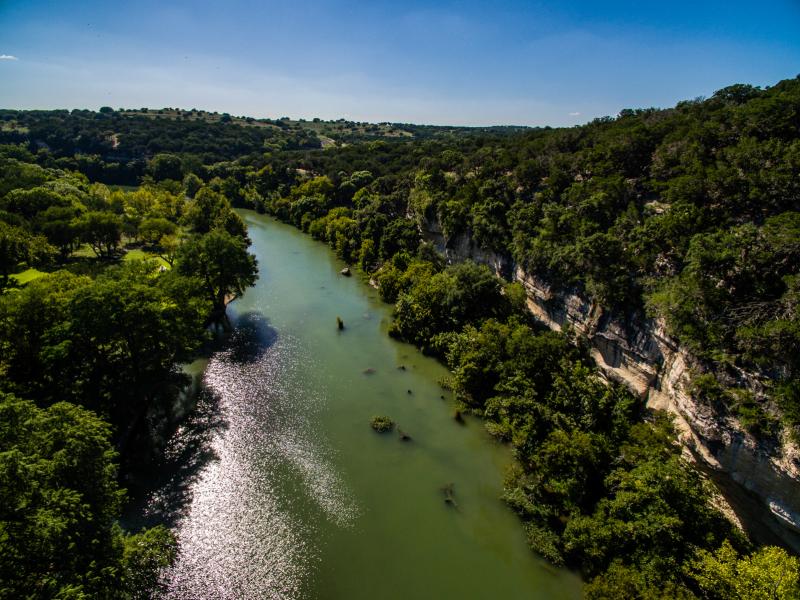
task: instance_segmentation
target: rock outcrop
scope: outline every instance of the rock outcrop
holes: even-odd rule
[[[787,438],[777,445],[759,441],[742,429],[734,418],[721,409],[699,401],[690,394],[690,380],[693,373],[706,371],[708,367],[669,336],[662,321],[643,316],[616,315],[593,303],[577,291],[559,289],[533,274],[528,273],[506,256],[478,248],[468,236],[463,235],[447,240],[436,224],[428,224],[422,231],[452,263],[470,259],[488,266],[505,279],[520,282],[526,290],[528,308],[541,322],[556,330],[568,326],[588,342],[592,356],[605,377],[624,384],[646,401],[649,407],[673,412],[685,452],[716,485],[736,521],[742,525],[755,540],[765,543],[780,543],[800,553],[800,451]],[[744,371],[726,375],[732,385],[748,389],[756,395],[763,394],[763,386],[757,376]]]
[[[689,455],[704,467],[704,471],[714,481],[738,520],[754,538],[772,543],[779,540],[800,553],[800,458],[797,448],[787,440],[778,445],[760,442],[741,428],[735,419],[720,409],[698,401],[689,391],[691,375],[708,368],[668,335],[661,320],[643,317],[628,319],[616,317],[574,292],[554,291],[548,283],[516,267],[513,278],[526,288],[529,309],[540,321],[557,330],[567,325],[589,342],[592,355],[601,371],[608,379],[622,383],[647,400],[648,407],[670,411],[675,415],[681,441]],[[760,382],[753,375],[741,372],[733,383],[757,394],[762,393]]]

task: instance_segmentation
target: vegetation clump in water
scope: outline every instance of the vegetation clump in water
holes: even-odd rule
[[[374,416],[370,422],[371,427],[377,432],[382,433],[390,432],[394,428],[395,424],[388,416]]]

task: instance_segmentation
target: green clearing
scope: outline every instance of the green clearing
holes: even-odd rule
[[[35,268],[29,268],[13,275],[9,276],[16,281],[16,286],[20,286],[25,285],[31,281],[38,278],[48,274]]]
[[[97,256],[89,244],[82,244],[78,249],[73,251],[70,255],[71,257],[80,258],[94,258]]]
[[[169,264],[163,259],[156,255],[141,248],[131,248],[129,249],[124,249],[125,251],[121,258],[124,261],[151,259],[157,260],[160,265],[170,268]],[[87,244],[83,244],[80,248],[71,253],[71,258],[95,259],[97,258],[91,247]]]
[[[170,265],[162,258],[156,255],[141,249],[142,248],[135,248],[127,251],[121,260],[127,261],[136,260],[153,259],[158,261],[159,265],[169,269]]]

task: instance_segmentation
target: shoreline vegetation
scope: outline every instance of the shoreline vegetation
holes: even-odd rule
[[[0,146],[0,172],[7,191],[0,202],[4,293],[0,297],[0,473],[3,495],[0,510],[0,597],[141,598],[159,594],[159,571],[173,561],[178,550],[172,533],[164,526],[124,533],[117,524],[126,494],[119,481],[134,465],[157,456],[170,429],[176,425],[175,400],[189,382],[179,366],[192,359],[209,336],[207,325],[226,322],[225,306],[256,280],[256,259],[247,252],[247,228],[222,195],[200,188],[190,199],[183,191],[145,185],[133,191],[112,190],[75,172],[38,167],[32,154],[17,146]],[[30,266],[21,278],[8,275],[18,264]]]
[[[695,380],[704,400],[721,407],[753,435],[768,443],[800,431],[800,313],[798,307],[800,124],[800,78],[763,89],[738,84],[670,109],[631,110],[575,128],[515,130],[412,130],[412,135],[376,136],[360,126],[349,129],[340,146],[305,144],[303,126],[270,128],[269,140],[234,119],[187,119],[113,111],[1,111],[0,158],[0,232],[5,248],[0,283],[7,287],[11,274],[59,263],[65,268],[0,296],[3,408],[10,420],[41,423],[28,432],[5,426],[1,438],[9,484],[5,506],[27,506],[29,512],[1,514],[10,549],[0,561],[3,587],[34,596],[75,589],[78,597],[126,586],[132,572],[146,563],[145,583],[174,554],[166,529],[138,533],[161,538],[154,556],[141,556],[142,544],[111,526],[119,493],[111,445],[134,413],[163,403],[181,384],[174,367],[197,347],[205,324],[223,319],[227,300],[251,286],[257,273],[243,223],[231,206],[266,212],[330,245],[340,258],[376,282],[382,300],[396,305],[390,333],[440,359],[453,373],[448,383],[465,409],[481,416],[492,434],[512,445],[517,463],[505,482],[504,499],[519,516],[532,549],[549,561],[581,572],[588,598],[793,598],[800,594],[800,561],[780,547],[756,547],[712,505],[710,484],[682,457],[671,421],[617,385],[601,381],[583,343],[570,332],[545,331],[525,308],[525,290],[470,261],[450,265],[421,234],[434,226],[448,243],[465,236],[487,251],[509,255],[528,270],[616,310],[662,315],[676,339],[716,367]],[[146,261],[115,262],[122,239],[142,240],[173,267],[162,271]],[[724,369],[754,369],[768,384],[759,397],[729,386]],[[72,475],[56,449],[85,441],[93,472]],[[66,531],[79,531],[75,563],[53,570]],[[81,498],[96,511],[87,523],[71,513]],[[65,507],[55,501],[75,476],[86,489],[73,490]],[[77,423],[67,441],[52,423],[68,418]],[[38,463],[54,476],[29,486]],[[105,184],[143,185],[135,191],[112,190]],[[190,129],[198,135],[189,142],[173,133]],[[52,445],[30,442],[38,436],[55,440]],[[46,528],[34,515],[49,514]],[[95,259],[76,256],[87,247]]]

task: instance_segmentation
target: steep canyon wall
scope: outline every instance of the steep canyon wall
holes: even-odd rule
[[[693,398],[689,390],[692,375],[710,368],[669,336],[662,321],[644,316],[618,315],[605,310],[576,291],[559,288],[516,265],[510,257],[480,248],[465,234],[446,239],[437,223],[423,223],[422,232],[451,263],[470,259],[488,266],[505,279],[521,283],[526,290],[528,307],[538,320],[555,330],[568,326],[588,342],[593,357],[605,377],[624,384],[646,401],[649,407],[673,413],[685,452],[715,484],[725,501],[727,512],[747,530],[755,540],[764,543],[782,543],[800,554],[800,451],[786,438],[777,445],[758,440],[742,429],[734,418],[719,407],[710,406]],[[747,389],[757,395],[764,390],[757,376],[743,371],[725,374],[730,384]]]

